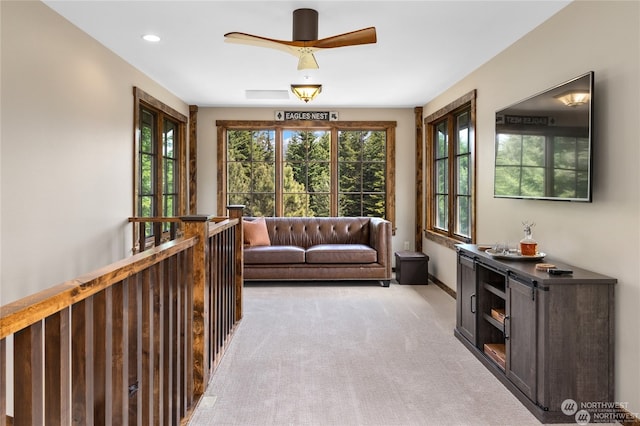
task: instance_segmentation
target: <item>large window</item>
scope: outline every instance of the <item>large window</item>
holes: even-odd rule
[[[282,211],[282,216],[330,216],[331,194],[331,137],[330,132],[323,130],[316,131],[285,129],[283,133],[283,175],[282,196],[283,200]]]
[[[462,241],[471,242],[475,237],[474,217],[475,207],[473,190],[474,186],[474,165],[475,91],[473,91],[424,120],[427,126],[427,172],[430,182],[427,186],[427,238],[449,245]]]
[[[184,135],[187,118],[139,89],[134,87],[135,135],[135,207],[134,216],[143,217],[166,217],[177,216],[185,213],[185,144]],[[154,233],[154,228],[148,222],[145,234],[151,237]]]
[[[384,217],[386,205],[385,199],[386,187],[385,171],[387,166],[386,155],[386,140],[385,133],[381,131],[339,131],[338,158],[338,178],[339,182],[338,195],[338,215],[343,216],[377,216]]]
[[[334,122],[330,124],[301,122],[240,122],[218,121],[219,155],[225,159],[218,162],[220,169],[217,175],[221,178],[218,205],[220,209],[229,204],[242,204],[246,206],[245,216],[374,216],[394,219],[394,176],[395,122]]]
[[[227,204],[240,204],[248,206],[252,216],[273,216],[275,211],[275,132],[271,130],[230,130],[227,134]]]

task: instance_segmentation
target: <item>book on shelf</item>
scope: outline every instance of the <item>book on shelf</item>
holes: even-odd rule
[[[496,308],[492,308],[491,311],[491,316],[499,322],[503,324],[504,323],[505,315],[505,309]]]
[[[495,362],[504,370],[506,367],[505,344],[499,343],[488,343],[484,345],[484,352]]]

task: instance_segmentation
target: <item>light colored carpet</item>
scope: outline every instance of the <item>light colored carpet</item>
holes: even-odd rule
[[[388,289],[373,285],[270,285],[245,287],[244,317],[192,420],[190,425],[389,425],[535,425],[540,423],[529,412],[453,335],[455,323],[455,300],[435,285],[421,286],[398,285],[393,282]]]

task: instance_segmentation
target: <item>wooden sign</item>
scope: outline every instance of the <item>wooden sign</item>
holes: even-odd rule
[[[318,111],[275,111],[275,121],[338,121],[338,112]]]

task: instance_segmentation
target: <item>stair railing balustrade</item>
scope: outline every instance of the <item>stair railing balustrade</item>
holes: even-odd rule
[[[218,364],[242,316],[242,206],[229,206],[229,218],[196,215],[170,220],[182,228],[183,236],[143,251],[93,272],[0,307],[0,425],[112,424],[131,425],[151,424],[174,425],[187,423],[204,392],[210,376]],[[13,383],[7,383],[8,367],[12,369]],[[6,354],[12,346],[13,362]]]

